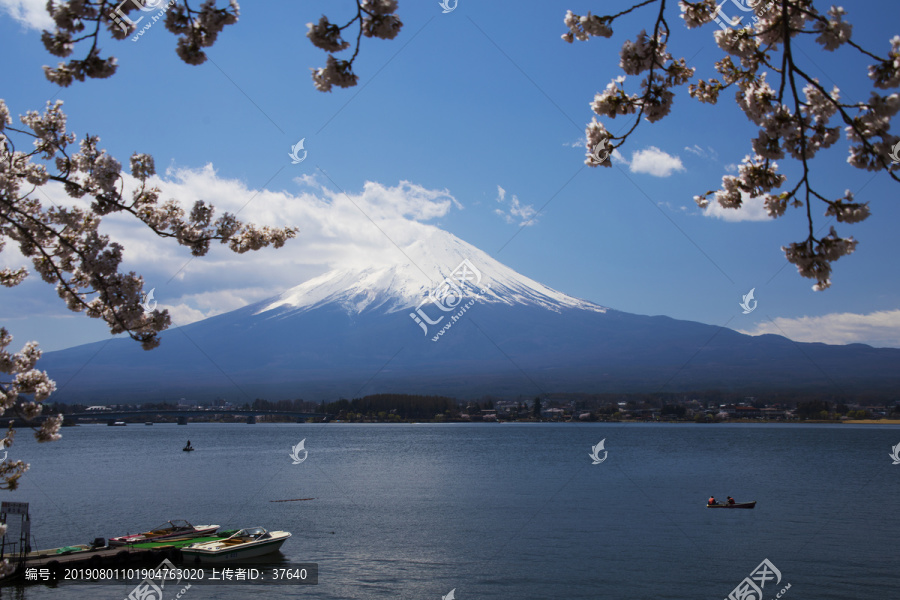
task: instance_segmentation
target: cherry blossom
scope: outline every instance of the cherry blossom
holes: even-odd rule
[[[0,327],[0,417],[10,411],[29,420],[40,416],[42,409],[42,403],[55,389],[55,383],[49,379],[47,373],[34,368],[41,354],[36,342],[29,342],[17,353],[8,352],[8,348],[13,338],[5,328]],[[27,471],[28,465],[20,461],[4,461],[0,462],[0,488],[13,490],[17,487],[19,478]],[[35,438],[40,442],[54,441],[61,438],[59,432],[62,422],[62,414],[45,419],[41,425],[35,432]],[[12,446],[15,432],[11,421],[6,435],[0,442],[3,449]],[[30,396],[33,400],[22,400]]]
[[[570,31],[562,35],[562,39],[570,44],[576,39],[580,41],[587,41],[590,36],[607,37],[611,37],[613,33],[612,29],[608,27],[609,20],[598,17],[589,12],[584,16],[575,15],[572,11],[568,11],[564,21]]]
[[[43,281],[53,285],[68,309],[105,321],[111,334],[127,334],[148,350],[160,345],[158,334],[172,323],[166,310],[145,311],[142,305],[143,280],[137,273],[120,271],[124,248],[99,231],[103,215],[128,212],[160,237],[173,238],[178,244],[189,247],[193,256],[204,256],[216,240],[239,253],[271,246],[277,248],[296,235],[295,228],[260,227],[240,222],[229,212],[216,219],[214,207],[198,200],[187,213],[176,200],[160,201],[161,190],[151,184],[156,172],[152,156],[136,152],[129,160],[130,174],[137,183],[128,199],[121,163],[99,146],[99,136],[85,136],[76,144],[76,135],[67,131],[62,101],[48,102],[44,112],[30,111],[20,117],[23,128],[12,127],[12,119],[5,102],[0,98],[0,252],[12,241]],[[41,355],[36,342],[29,342],[16,354],[7,350],[13,338],[6,329],[0,327],[0,416],[11,410],[28,421],[42,416],[42,404],[56,389],[46,372],[34,368]],[[75,207],[44,206],[35,190],[52,182],[62,185],[69,197],[86,200]],[[59,440],[62,415],[46,417],[34,435],[39,442]],[[0,465],[0,485],[13,489],[28,465],[3,461]],[[30,272],[24,267],[0,269],[0,284],[8,287],[19,285]],[[13,442],[11,433],[2,442],[5,448]]]
[[[309,30],[307,36],[314,45],[319,48],[329,52],[340,51],[350,47],[350,43],[341,38],[341,29],[336,25],[329,22],[327,17],[323,15],[317,24],[310,23],[306,24]]]
[[[352,71],[352,64],[348,61],[336,59],[333,55],[329,55],[326,61],[326,68],[312,69],[314,84],[319,91],[327,92],[331,90],[333,84],[343,88],[355,86],[359,78]]]
[[[115,57],[102,58],[99,48],[101,31],[105,29],[113,39],[124,40],[136,30],[135,22],[128,15],[143,7],[147,0],[127,0],[117,3],[101,0],[69,0],[60,2],[48,2],[48,11],[55,24],[55,31],[43,31],[41,39],[48,52],[62,58],[69,57],[80,43],[88,46],[88,51],[83,59],[72,59],[67,62],[59,62],[56,67],[44,66],[46,79],[63,87],[86,78],[107,78],[115,73],[118,65]],[[165,27],[179,37],[176,47],[177,55],[188,64],[199,65],[206,61],[204,49],[213,45],[225,26],[236,23],[239,16],[239,6],[236,0],[229,0],[224,8],[217,7],[216,0],[205,0],[196,10],[191,8],[186,0],[172,4],[165,13]]]
[[[356,0],[356,15],[348,22],[342,26],[334,25],[326,16],[322,16],[318,24],[307,23],[307,36],[315,46],[330,53],[342,51],[349,48],[351,44],[341,37],[342,32],[356,23],[358,27],[354,52],[349,59],[340,59],[331,54],[327,57],[325,68],[311,68],[313,83],[316,89],[323,92],[330,92],[334,86],[345,88],[357,85],[358,77],[353,71],[353,64],[359,53],[362,36],[393,40],[399,33],[403,25],[402,21],[394,14],[398,7],[397,0]]]
[[[891,39],[888,56],[880,57],[852,41],[852,25],[845,20],[846,9],[834,5],[824,14],[818,13],[811,0],[786,0],[754,4],[752,23],[725,28],[712,23],[718,17],[716,0],[685,1],[677,2],[686,28],[695,29],[708,25],[717,44],[727,55],[714,64],[719,77],[689,83],[688,94],[703,103],[716,104],[723,90],[734,87],[735,100],[749,120],[760,129],[750,143],[753,152],[745,157],[737,175],[723,175],[721,187],[693,197],[700,207],[708,207],[711,198],[724,208],[739,209],[746,198],[761,197],[769,217],[783,217],[788,207],[806,207],[809,225],[806,239],[783,248],[786,258],[797,267],[801,276],[816,279],[815,291],[830,287],[831,262],[854,251],[857,240],[842,237],[832,228],[827,237],[815,237],[812,202],[825,203],[824,215],[850,225],[870,216],[869,203],[856,203],[849,191],[836,200],[816,191],[809,162],[822,150],[840,141],[842,121],[848,143],[848,163],[856,168],[883,172],[899,183],[900,166],[891,162],[889,153],[900,138],[890,133],[891,119],[900,109],[900,94],[881,95],[873,91],[868,102],[851,104],[842,102],[838,88],[827,90],[807,72],[792,50],[798,36],[811,35],[826,50],[832,52],[848,47],[875,61],[867,71],[875,89],[900,88],[900,35]],[[595,117],[586,127],[587,165],[599,166],[589,155],[599,141],[617,140],[615,147],[621,147],[643,118],[652,123],[670,115],[676,89],[695,75],[683,59],[676,60],[666,51],[671,34],[666,18],[667,0],[643,0],[616,14],[580,16],[569,10],[562,21],[569,30],[561,36],[566,42],[587,41],[592,37],[611,37],[614,22],[638,10],[657,5],[653,30],[641,29],[635,38],[622,41],[619,66],[626,75],[643,75],[639,93],[628,95],[621,75],[595,96],[589,107],[599,116],[612,119],[625,118],[635,121],[621,136],[612,136]],[[788,156],[802,165],[802,178],[787,190],[779,189],[788,182],[774,161]]]

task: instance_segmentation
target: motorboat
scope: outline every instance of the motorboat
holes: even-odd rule
[[[108,543],[112,546],[117,546],[142,542],[157,541],[172,538],[192,538],[213,535],[218,529],[220,525],[205,525],[195,526],[185,520],[171,520],[158,527],[146,532],[110,538]]]
[[[261,527],[256,527],[239,530],[228,538],[215,541],[196,543],[181,549],[184,562],[213,563],[219,563],[261,556],[278,551],[291,534],[286,531],[268,531]]]

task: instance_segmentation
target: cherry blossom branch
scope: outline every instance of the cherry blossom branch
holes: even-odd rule
[[[0,327],[0,372],[12,375],[11,379],[0,382],[0,416],[11,409],[22,418],[29,421],[40,415],[43,409],[42,403],[55,389],[55,383],[49,379],[47,373],[33,368],[42,354],[35,342],[29,342],[17,353],[11,353],[7,349],[13,338],[5,328]],[[2,460],[0,464],[0,489],[15,490],[18,485],[18,481],[30,466],[22,461],[14,461]],[[61,438],[59,431],[64,417],[60,414],[45,419],[39,428],[31,427],[38,442],[56,441]],[[5,449],[12,446],[15,434],[11,420],[5,436],[0,442],[0,449]],[[0,525],[1,530],[6,525]]]
[[[61,2],[48,2],[48,11],[55,24],[54,31],[43,31],[42,42],[51,54],[64,58],[71,55],[77,44],[90,40],[91,44],[84,58],[58,63],[57,67],[44,66],[46,79],[66,88],[74,81],[83,81],[87,78],[108,78],[117,71],[116,57],[101,58],[99,47],[101,29],[105,26],[112,39],[123,40],[135,33],[141,20],[154,11],[165,12],[165,28],[179,37],[175,51],[186,64],[199,65],[208,59],[202,48],[211,47],[224,27],[237,22],[240,12],[237,0],[229,0],[227,7],[218,8],[215,0],[205,0],[197,10],[192,9],[186,0],[168,6],[167,0],[121,0],[114,2],[107,0],[70,0]],[[93,31],[79,37],[72,35],[82,32],[88,24],[93,24]],[[136,9],[145,14],[135,20],[130,19]],[[137,41],[138,36],[133,36],[131,41]]]
[[[791,40],[798,35],[816,35],[816,42],[831,52],[846,43],[877,62],[868,69],[874,87],[885,89],[900,87],[900,35],[891,40],[892,50],[884,60],[851,41],[852,26],[843,20],[845,10],[832,6],[827,18],[812,8],[812,0],[779,0],[764,6],[761,2],[754,7],[754,23],[742,29],[725,29],[714,32],[717,43],[728,55],[714,65],[723,79],[700,80],[689,86],[689,95],[702,102],[716,104],[720,91],[737,85],[736,100],[749,119],[760,127],[759,136],[752,140],[753,153],[743,158],[738,177],[723,176],[721,190],[694,196],[698,206],[707,207],[711,193],[723,208],[739,209],[748,198],[763,197],[766,209],[772,219],[783,215],[789,202],[794,207],[805,206],[809,233],[803,242],[782,248],[788,260],[796,265],[801,276],[816,279],[815,290],[830,287],[831,262],[853,251],[857,243],[853,238],[839,238],[834,229],[822,239],[815,238],[812,202],[816,198],[828,206],[825,215],[846,223],[855,223],[869,217],[868,203],[856,203],[848,190],[838,199],[829,199],[812,187],[810,162],[818,150],[830,147],[840,139],[840,128],[828,126],[833,115],[840,113],[849,143],[849,163],[858,168],[886,172],[893,181],[900,181],[900,165],[887,160],[892,148],[900,147],[900,139],[890,133],[890,120],[900,109],[900,94],[881,96],[873,92],[869,103],[841,104],[836,88],[830,93],[796,64]],[[626,40],[622,46],[620,66],[627,76],[649,71],[642,83],[643,93],[628,95],[624,90],[625,77],[618,76],[590,104],[596,114],[612,118],[635,114],[631,127],[622,136],[612,136],[595,117],[587,124],[586,165],[611,166],[591,158],[595,147],[612,139],[620,141],[613,147],[621,147],[643,119],[653,122],[668,115],[674,94],[670,89],[687,81],[695,72],[687,68],[683,59],[674,62],[665,49],[671,34],[663,18],[667,0],[661,0],[651,40],[642,30],[635,41]],[[569,30],[561,38],[570,43],[596,37],[611,37],[614,20],[652,2],[648,0],[614,15],[576,15],[569,10],[564,21]],[[682,1],[678,2],[687,28],[695,28],[712,22],[719,15],[716,0]],[[783,158],[786,151],[802,165],[802,176],[792,190],[773,194],[785,181],[773,159]],[[777,93],[767,82],[762,66],[781,76]],[[783,44],[780,68],[775,67],[768,57]],[[783,103],[789,85],[793,110]],[[854,118],[847,113],[848,108],[857,108],[862,113]],[[801,98],[798,77],[806,83]]]
[[[621,12],[616,14],[609,17],[609,21],[611,22],[618,18],[646,5],[654,3],[660,0],[645,0],[645,1],[635,5]],[[666,2],[663,1],[663,7]]]
[[[158,333],[168,327],[170,319],[166,311],[145,312],[141,306],[143,281],[136,273],[119,273],[124,248],[98,232],[102,215],[127,211],[160,237],[173,238],[181,245],[190,247],[194,256],[206,255],[213,240],[217,240],[239,253],[270,246],[277,248],[296,235],[296,228],[262,228],[242,223],[228,212],[213,222],[214,208],[201,201],[196,202],[188,216],[175,200],[159,202],[159,188],[148,187],[149,178],[155,175],[153,158],[143,153],[131,156],[131,175],[139,182],[129,203],[124,200],[125,181],[119,163],[98,146],[99,138],[87,135],[81,142],[81,150],[70,156],[64,150],[75,141],[74,134],[66,134],[61,102],[49,103],[44,113],[29,112],[20,119],[31,131],[5,127],[12,122],[4,102],[0,99],[0,161],[5,166],[0,173],[0,241],[6,238],[17,242],[23,255],[32,259],[33,266],[46,282],[57,284],[57,292],[73,312],[87,311],[88,316],[105,320],[113,334],[126,333],[149,350],[159,344]],[[94,198],[90,211],[56,207],[45,210],[31,193],[50,181],[60,182],[69,196]],[[20,133],[33,138],[35,149],[29,153],[16,151],[5,132]],[[24,279],[23,270],[0,272],[3,285],[17,285]],[[56,172],[51,174],[43,163],[32,161],[39,155],[56,166]],[[32,190],[22,195],[23,183],[31,184]]]
[[[864,133],[857,126],[856,122],[844,109],[848,107],[860,108],[864,108],[868,110],[873,110],[874,106],[866,103],[850,104],[844,104],[839,102],[834,98],[821,86],[817,80],[811,77],[795,65],[792,65],[792,71],[800,76],[810,85],[816,88],[823,96],[827,101],[834,105],[844,121],[855,134],[866,149],[872,154],[875,159],[880,161],[881,165],[887,172],[888,176],[896,181],[900,182],[900,178],[894,170],[891,170],[891,164],[885,157],[878,153],[877,149],[872,145]]]
[[[159,203],[160,189],[147,185],[156,172],[152,156],[134,153],[130,160],[131,176],[138,181],[130,202],[124,200],[125,180],[119,163],[98,146],[99,137],[87,135],[80,141],[80,151],[70,154],[66,148],[75,141],[75,134],[66,132],[66,118],[61,101],[48,104],[43,114],[32,110],[19,118],[26,128],[14,128],[5,102],[0,98],[0,251],[12,240],[43,280],[56,285],[57,292],[70,310],[105,320],[112,334],[125,333],[149,350],[160,344],[158,334],[171,324],[167,310],[143,310],[143,279],[134,272],[120,272],[124,248],[98,232],[102,216],[114,212],[128,212],[160,237],[173,238],[181,245],[190,247],[194,256],[206,255],[213,239],[227,245],[238,254],[268,246],[279,247],[296,235],[296,228],[270,228],[241,223],[229,212],[213,222],[214,208],[198,200],[188,216],[175,200]],[[46,373],[33,368],[41,354],[35,342],[28,342],[18,354],[7,351],[13,336],[0,327],[0,373],[12,375],[0,381],[0,416],[10,409],[28,421],[40,416],[43,402],[56,388]],[[59,182],[71,198],[92,197],[90,210],[55,206],[45,209],[33,193],[51,181]],[[26,463],[0,461],[0,488],[14,489],[28,467]],[[46,418],[34,434],[40,443],[59,439],[62,414]],[[15,287],[28,276],[27,269],[0,269],[0,286]],[[10,134],[32,139],[34,149],[29,152],[18,151]],[[11,446],[14,434],[11,429],[0,443],[3,448]]]
[[[325,68],[311,69],[314,86],[321,92],[330,92],[335,85],[342,88],[354,87],[358,82],[358,77],[353,71],[353,64],[359,54],[362,36],[393,40],[399,33],[404,23],[394,14],[398,6],[397,0],[356,0],[356,16],[342,26],[332,24],[324,14],[316,24],[309,23],[307,36],[315,46],[329,53]],[[351,44],[342,38],[342,33],[354,23],[358,23],[354,51],[349,60],[336,58],[334,53],[346,50]]]

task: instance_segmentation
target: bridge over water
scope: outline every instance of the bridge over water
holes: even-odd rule
[[[211,409],[145,409],[93,411],[65,414],[66,422],[77,422],[81,420],[106,421],[111,423],[128,419],[151,421],[155,418],[162,417],[174,417],[179,424],[187,424],[190,418],[200,416],[210,417],[218,415],[224,415],[245,416],[248,424],[255,424],[258,418],[268,416],[288,417],[294,419],[298,422],[304,422],[308,419],[324,419],[330,416],[323,413],[310,413],[290,411],[215,408]]]

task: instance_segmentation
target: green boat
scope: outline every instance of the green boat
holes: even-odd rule
[[[36,558],[43,558],[53,556],[62,556],[76,553],[89,551],[94,548],[89,545],[74,545],[58,548],[32,551],[26,554],[26,560]]]
[[[217,541],[230,536],[239,530],[231,530],[223,531],[214,536],[206,537],[184,538],[175,538],[157,542],[148,542],[133,544],[130,547],[137,548],[153,549],[156,548],[182,548],[194,543],[211,542]]]

